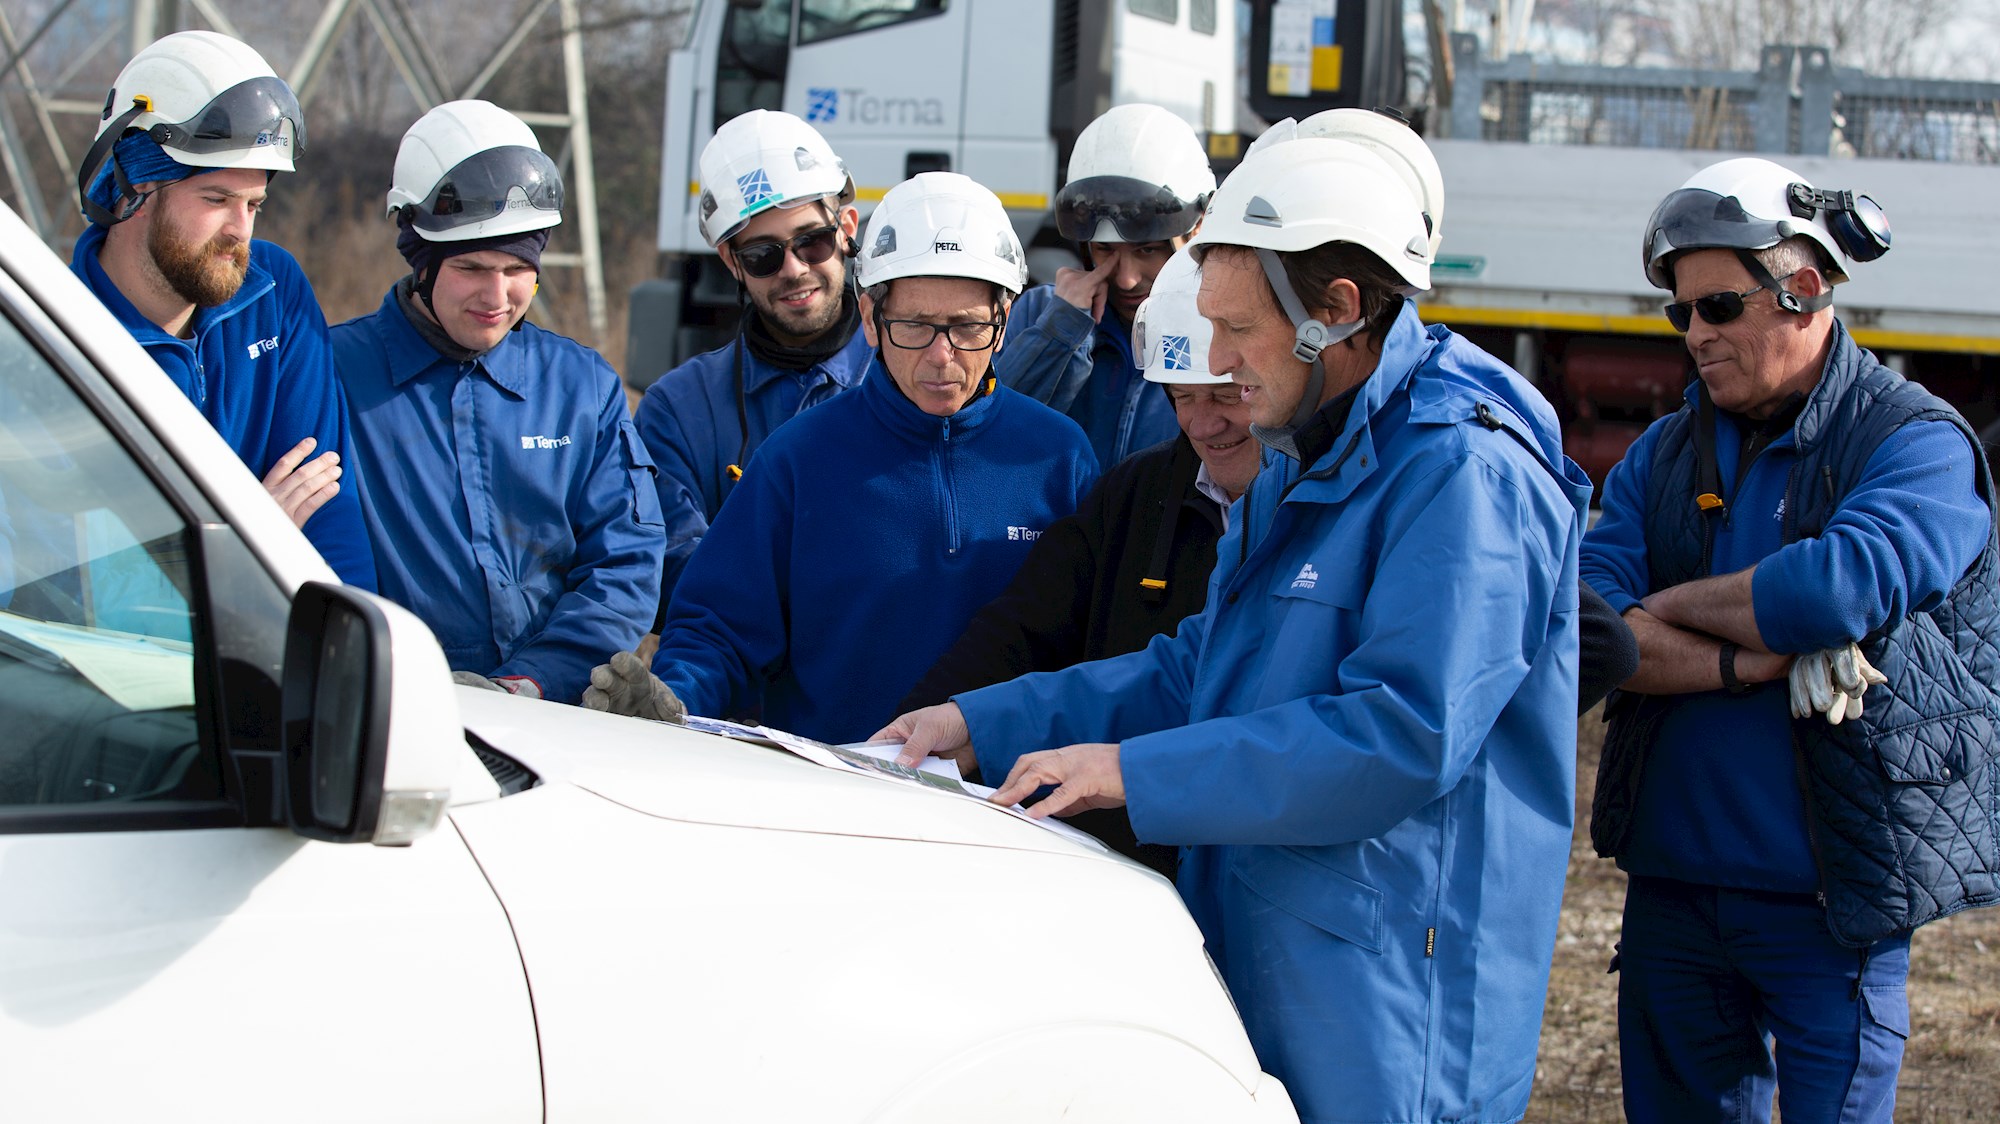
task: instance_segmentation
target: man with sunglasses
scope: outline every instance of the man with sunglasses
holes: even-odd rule
[[[537,288],[538,266],[564,201],[560,174],[523,121],[487,101],[454,101],[430,110],[409,129],[399,146],[386,206],[410,272],[391,288],[377,311],[333,328],[332,341],[353,414],[361,500],[374,543],[382,593],[414,611],[435,632],[459,683],[569,703],[577,703],[601,654],[636,644],[651,617],[664,538],[650,464],[629,419],[622,383],[595,351],[524,321]]]
[[[1161,269],[1196,227],[1216,182],[1199,138],[1186,122],[1158,105],[1131,104],[1114,107],[1079,133],[1054,210],[1059,233],[1079,244],[1088,269],[1059,269],[1055,284],[1027,291],[1013,312],[1018,328],[994,365],[1003,383],[1067,414],[1084,429],[1101,464],[1110,467],[1136,451],[1173,438],[1179,427],[1166,396],[1147,388],[1131,350],[1131,321]]]
[[[769,725],[835,743],[863,739],[891,717],[895,703],[1013,576],[1037,538],[1075,506],[1094,478],[1096,465],[1081,431],[1063,416],[998,384],[988,369],[1025,276],[1024,256],[1004,208],[992,193],[960,174],[924,173],[890,190],[871,216],[858,265],[862,330],[876,351],[860,386],[779,429],[768,439],[682,573],[650,673],[634,653],[622,652],[593,673],[586,706],[654,718],[673,718],[682,708],[721,718],[757,713]]]
[[[720,126],[701,154],[700,230],[737,282],[743,307],[736,336],[721,348],[699,355],[666,373],[647,390],[634,414],[638,431],[659,468],[658,496],[668,530],[659,601],[661,619],[683,569],[757,448],[779,425],[859,382],[872,352],[858,329],[858,304],[847,274],[858,218],[847,168],[816,130],[792,114],[755,109]]]
[[[1821,190],[1769,160],[1742,157],[1707,167],[1661,201],[1646,230],[1642,260],[1649,282],[1674,294],[1668,312],[1697,368],[1682,409],[1652,425],[1605,480],[1602,517],[1584,540],[1581,573],[1629,622],[1640,644],[1641,666],[1611,703],[1592,816],[1593,844],[1629,874],[1619,970],[1619,1030],[1626,1112],[1635,1122],[1768,1119],[1775,1089],[1785,1121],[1890,1121],[1909,1017],[1905,986],[1911,930],[1932,919],[2000,899],[1993,796],[2000,620],[1992,488],[1978,440],[1953,408],[1859,349],[1833,310],[1833,286],[1848,279],[1842,260],[1871,261],[1890,247],[1887,219],[1867,196]]]
[[[76,242],[70,266],[193,402],[344,581],[372,589],[376,578],[355,492],[339,484],[349,440],[345,408],[328,352],[324,313],[296,261],[281,248],[251,236],[274,174],[291,171],[305,146],[303,118],[292,92],[253,48],[219,33],[189,30],[164,37],[138,52],[114,81],[95,140],[78,169],[79,203],[89,223]]]

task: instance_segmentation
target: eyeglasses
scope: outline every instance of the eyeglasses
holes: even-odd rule
[[[894,320],[878,317],[878,322],[889,342],[896,347],[908,350],[921,350],[929,347],[941,333],[945,335],[953,348],[962,351],[983,351],[992,348],[998,340],[1005,322],[1004,316],[998,320],[983,322],[964,322],[941,325],[915,320]]]
[[[1744,311],[1746,298],[1772,287],[1767,285],[1760,285],[1742,292],[1725,291],[1682,302],[1670,303],[1663,307],[1670,324],[1679,332],[1685,333],[1691,328],[1693,314],[1699,314],[1702,320],[1712,326],[1722,326],[1740,317]],[[1779,284],[1793,275],[1789,274],[1776,280]]]
[[[771,276],[779,271],[788,252],[804,265],[811,266],[823,263],[833,256],[837,246],[838,229],[831,224],[798,234],[787,240],[761,241],[734,248],[734,256],[748,277],[761,279]]]

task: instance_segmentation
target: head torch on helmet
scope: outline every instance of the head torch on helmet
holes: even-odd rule
[[[1183,201],[1170,188],[1140,179],[1118,176],[1096,176],[1068,183],[1056,196],[1054,209],[1058,230],[1064,237],[1079,242],[1097,241],[1100,224],[1108,222],[1124,243],[1144,243],[1168,240],[1189,233],[1200,218],[1208,196]]]
[[[420,232],[438,234],[492,219],[507,212],[526,208],[550,213],[551,217],[559,216],[564,200],[563,183],[553,160],[537,149],[524,146],[504,146],[479,151],[451,168],[440,179],[421,203],[406,205],[403,212]]]

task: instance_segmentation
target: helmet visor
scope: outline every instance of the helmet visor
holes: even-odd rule
[[[151,126],[147,133],[161,146],[193,155],[237,151],[269,146],[284,146],[293,157],[305,151],[306,139],[303,114],[291,88],[278,77],[262,77],[243,81],[218,94],[191,119],[178,123],[162,123]]]
[[[530,209],[547,212],[550,226],[559,218],[564,198],[563,184],[554,162],[539,150],[525,146],[503,146],[475,153],[446,172],[411,216],[412,224],[422,232],[439,233],[497,218],[511,211]]]
[[[1735,196],[1723,196],[1705,189],[1682,189],[1669,194],[1657,207],[1649,223],[1647,242],[1654,259],[1666,251],[1711,248],[1758,250],[1775,245],[1785,237],[1778,221],[1749,215]]]
[[[1079,242],[1093,241],[1101,224],[1109,221],[1121,240],[1130,244],[1162,241],[1188,234],[1200,218],[1205,197],[1184,201],[1162,185],[1130,177],[1096,176],[1071,182],[1058,193],[1054,208],[1058,230],[1064,237]]]

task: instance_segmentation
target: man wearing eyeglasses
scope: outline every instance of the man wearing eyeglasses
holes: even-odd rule
[[[890,190],[870,217],[859,262],[861,330],[877,351],[860,385],[772,433],[689,562],[674,594],[650,675],[634,653],[621,652],[593,673],[585,706],[667,720],[686,710],[719,718],[756,714],[770,726],[836,743],[861,740],[890,719],[896,702],[960,633],[974,612],[1002,590],[1050,524],[1072,511],[1095,477],[1096,463],[1080,430],[1061,415],[996,383],[988,368],[1026,274],[1022,251],[1004,208],[992,193],[960,174],[924,173]]]
[[[1261,467],[1261,447],[1249,432],[1249,409],[1227,374],[1208,371],[1209,326],[1196,307],[1200,269],[1183,249],[1168,262],[1135,315],[1133,348],[1149,387],[1170,405],[1180,429],[1175,439],[1141,451],[1105,472],[1075,513],[1057,522],[1038,540],[1008,588],[979,611],[963,633],[896,706],[898,714],[945,702],[954,695],[1038,671],[1050,671],[1139,649],[1201,610],[1230,505],[1246,491]],[[1079,814],[1070,823],[1171,878],[1176,866],[1176,847],[1138,842],[1124,809],[1103,809]]]
[[[79,168],[78,201],[89,224],[76,241],[70,267],[198,408],[345,583],[375,588],[372,556],[354,490],[340,485],[349,434],[341,390],[329,359],[324,313],[297,262],[281,248],[251,236],[276,172],[291,172],[305,145],[302,114],[292,92],[256,51],[238,40],[210,31],[186,31],[164,37],[137,53],[115,80],[94,142]]]
[[[1083,428],[1099,461],[1108,468],[1136,451],[1173,438],[1179,427],[1165,396],[1147,387],[1131,350],[1131,325],[1138,306],[1147,297],[1160,270],[1195,229],[1216,182],[1199,138],[1185,121],[1157,105],[1129,104],[1115,107],[1089,124],[1078,136],[1054,210],[1059,233],[1080,245],[1089,269],[1059,269],[1055,285],[1037,287],[1024,294],[1014,314],[1017,328],[994,366],[1003,383],[1065,413]]]
[[[1978,440],[1954,409],[1859,349],[1831,307],[1848,261],[1872,261],[1890,247],[1887,219],[1867,196],[1818,189],[1786,167],[1747,157],[1708,167],[1660,203],[1645,234],[1646,277],[1674,295],[1666,310],[1697,367],[1682,409],[1652,425],[1606,479],[1602,517],[1583,542],[1581,575],[1624,615],[1640,643],[1641,666],[1611,703],[1592,816],[1593,843],[1629,874],[1619,970],[1619,1028],[1626,1112],[1635,1122],[1768,1119],[1775,1088],[1784,1120],[1890,1121],[1909,1016],[1905,986],[1911,930],[1942,915],[2000,900],[1993,789],[2000,626],[1992,488]]]
[[[459,683],[567,703],[577,703],[602,653],[636,644],[645,631],[656,592],[663,537],[650,463],[632,428],[621,382],[600,356],[580,344],[525,322],[551,229],[561,221],[561,177],[525,122],[487,101],[465,100],[440,104],[413,124],[401,141],[386,202],[409,273],[392,287],[376,312],[333,328],[333,346],[353,413],[360,495],[375,546],[381,591],[431,626]]]
[[[784,422],[860,382],[872,351],[858,329],[858,304],[847,274],[858,222],[854,186],[844,164],[815,129],[792,114],[755,109],[720,126],[701,154],[700,230],[737,282],[743,307],[736,336],[721,348],[699,355],[666,373],[647,390],[635,412],[637,430],[659,468],[658,495],[668,530],[659,602],[661,619],[684,567],[760,445]]]

